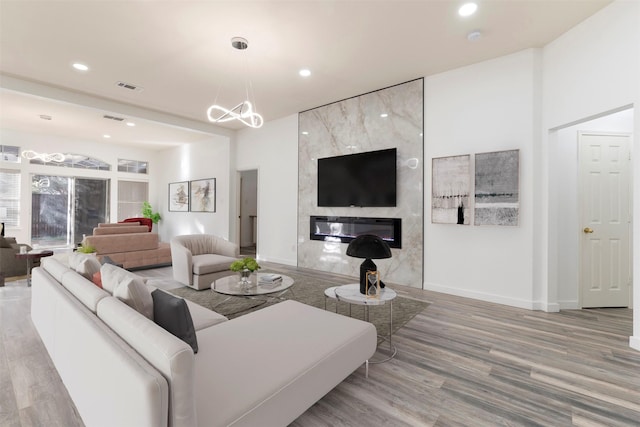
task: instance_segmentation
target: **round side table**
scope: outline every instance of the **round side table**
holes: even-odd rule
[[[325,290],[325,306],[326,304],[326,298],[334,298],[338,301],[343,301],[350,304],[349,314],[351,314],[351,305],[363,305],[365,313],[365,321],[369,321],[369,307],[374,306],[385,305],[388,301],[389,309],[389,332],[388,336],[379,336],[383,339],[389,341],[389,352],[392,354],[383,360],[371,361],[369,363],[380,363],[385,362],[393,358],[397,353],[397,348],[392,344],[393,321],[393,300],[397,297],[397,293],[392,289],[386,287],[380,290],[380,294],[376,297],[370,297],[361,293],[359,283],[355,283],[329,288]]]

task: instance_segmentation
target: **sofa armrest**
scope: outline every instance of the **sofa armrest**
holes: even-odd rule
[[[172,261],[173,279],[185,285],[191,286],[193,283],[193,270],[192,255],[191,251],[174,239],[172,239],[170,244]]]

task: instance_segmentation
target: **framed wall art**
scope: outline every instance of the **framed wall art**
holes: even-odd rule
[[[168,204],[170,212],[189,212],[189,182],[187,181],[181,182],[169,183],[169,188],[168,192],[169,196],[169,202]]]
[[[517,226],[519,219],[519,150],[504,151],[475,154],[475,196],[474,225],[492,225]]]
[[[470,165],[470,155],[462,155],[439,158],[432,158],[432,223],[469,225],[471,208],[470,203],[471,184]]]
[[[194,180],[190,182],[190,210],[193,212],[216,212],[216,178],[211,178],[209,179]]]

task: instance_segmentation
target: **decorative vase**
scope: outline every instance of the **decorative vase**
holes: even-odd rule
[[[247,269],[242,269],[244,270],[239,271],[240,279],[240,284],[246,287],[247,287],[251,284],[250,277],[252,272],[251,271]]]

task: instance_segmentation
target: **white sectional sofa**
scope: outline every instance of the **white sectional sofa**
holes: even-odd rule
[[[196,426],[286,426],[371,357],[376,349],[376,330],[371,324],[292,301],[286,301],[232,320],[187,301],[198,340],[198,354],[186,343],[54,258],[44,258],[40,267],[33,270],[32,295],[32,320],[86,426],[128,427],[159,426],[183,427]]]

